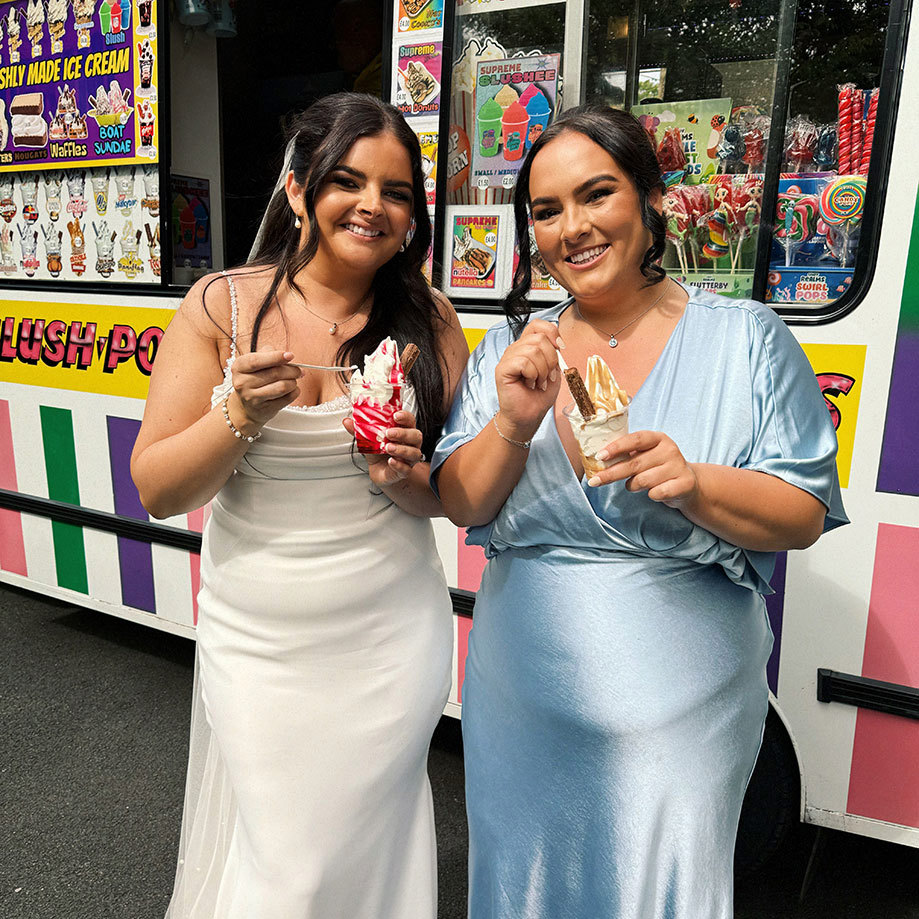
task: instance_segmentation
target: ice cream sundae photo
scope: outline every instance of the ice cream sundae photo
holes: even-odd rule
[[[422,62],[409,60],[405,71],[399,70],[400,82],[415,104],[425,104],[435,95],[439,88],[438,82],[430,73]]]
[[[51,38],[51,55],[61,54],[63,50],[63,40],[65,32],[68,12],[68,0],[49,0],[47,7],[48,30]]]
[[[42,42],[44,34],[44,25],[46,13],[42,0],[28,0],[26,11],[27,37],[31,46],[31,55],[32,59],[40,58],[43,54]]]
[[[155,114],[151,104],[148,100],[144,100],[138,104],[137,111],[140,128],[140,146],[146,148],[153,148],[155,129]]]
[[[145,39],[142,43],[137,43],[139,68],[140,76],[140,86],[138,90],[138,95],[145,96],[150,96],[154,91],[152,86],[154,63],[154,54],[149,39]]]

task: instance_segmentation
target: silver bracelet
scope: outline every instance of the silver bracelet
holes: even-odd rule
[[[515,446],[524,449],[530,449],[532,443],[531,439],[524,442],[514,440],[506,436],[500,429],[497,422],[498,411],[493,415],[492,422],[497,432],[502,439]]]
[[[236,438],[246,440],[249,444],[253,443],[261,437],[261,431],[249,436],[245,435],[235,426],[230,418],[228,408],[228,401],[231,394],[228,394],[221,403],[221,407],[224,418],[227,425]]]

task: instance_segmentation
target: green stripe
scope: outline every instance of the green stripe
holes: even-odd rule
[[[44,454],[49,498],[79,506],[80,501],[75,452],[72,415],[69,410],[40,405],[40,412]],[[57,576],[59,586],[88,594],[88,584],[83,532],[81,527],[52,520],[52,530]]]
[[[901,307],[899,331],[919,331],[919,195],[917,201],[911,233],[908,254],[904,288]]]

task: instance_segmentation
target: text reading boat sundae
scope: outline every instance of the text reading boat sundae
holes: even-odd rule
[[[365,454],[384,454],[385,450],[387,429],[394,426],[393,415],[403,407],[403,387],[406,405],[411,405],[414,401],[410,385],[405,383],[405,378],[418,354],[417,346],[407,345],[400,360],[396,343],[392,338],[386,337],[372,354],[365,356],[363,373],[357,369],[350,379],[350,393],[355,436],[359,452]]]

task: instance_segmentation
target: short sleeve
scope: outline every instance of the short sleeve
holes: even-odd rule
[[[437,475],[439,469],[453,452],[476,437],[481,430],[489,423],[499,407],[493,371],[510,341],[510,332],[505,322],[488,331],[468,360],[466,369],[455,394],[451,410],[444,424],[442,435],[431,458],[430,476],[431,486],[438,496]]]
[[[824,532],[849,522],[843,507],[836,465],[837,441],[831,417],[809,361],[789,329],[769,308],[760,306],[752,315],[756,325],[751,341],[753,432],[751,448],[743,467],[771,474],[813,495],[827,507]]]

